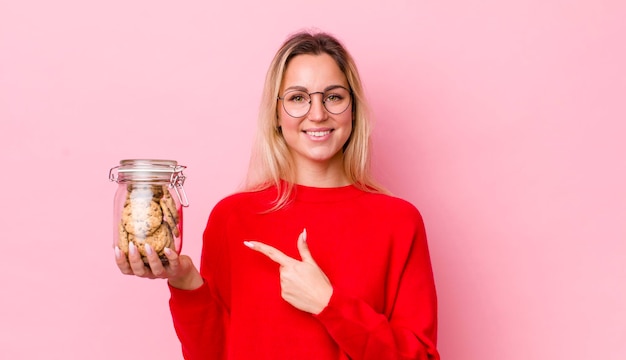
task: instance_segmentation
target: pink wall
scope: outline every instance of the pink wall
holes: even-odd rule
[[[180,357],[167,306],[168,293],[164,283],[121,276],[115,268],[109,231],[115,185],[107,181],[108,170],[123,158],[142,157],[173,158],[188,166],[186,188],[192,203],[186,214],[184,251],[198,260],[203,223],[215,202],[235,189],[245,173],[264,74],[274,51],[289,32],[305,27],[318,27],[339,35],[356,57],[376,116],[375,155],[377,176],[397,194],[417,204],[426,219],[440,301],[440,348],[445,360],[620,359],[626,358],[626,97],[626,4],[620,0],[404,1],[323,1],[294,6],[292,1],[233,2],[185,1],[45,1],[23,0],[0,3],[0,162],[5,205],[1,209],[4,246],[0,263],[2,282],[0,301],[0,359],[175,359]]]

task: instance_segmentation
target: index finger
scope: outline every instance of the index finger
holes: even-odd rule
[[[260,242],[254,241],[244,241],[244,245],[265,255],[275,262],[282,266],[286,266],[292,262],[296,260],[286,255],[279,250],[269,245]]]

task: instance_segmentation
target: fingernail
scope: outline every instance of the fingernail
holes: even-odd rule
[[[244,241],[243,244],[248,247],[250,248],[254,248],[254,244],[252,242],[248,241]]]
[[[114,250],[116,259],[120,259],[121,257],[121,252],[118,246],[115,246]]]
[[[152,249],[148,243],[145,243],[144,247],[145,249],[146,255],[151,256],[153,252]]]
[[[129,242],[129,254],[131,255],[135,255],[136,253],[136,248],[134,242]]]
[[[307,236],[307,232],[305,227],[302,234],[303,234],[303,241],[306,241]]]
[[[170,255],[172,254],[172,250],[171,249],[166,247],[164,250],[164,252],[166,255]]]

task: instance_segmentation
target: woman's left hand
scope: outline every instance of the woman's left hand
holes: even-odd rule
[[[309,250],[306,240],[306,228],[298,237],[297,244],[302,261],[289,257],[279,250],[273,247],[260,242],[252,241],[244,241],[245,245],[265,255],[280,265],[280,274],[281,294],[282,298],[293,306],[303,311],[317,315],[327,306],[333,292],[333,288],[329,280],[314,260]]]

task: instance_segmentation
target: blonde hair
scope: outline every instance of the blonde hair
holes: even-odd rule
[[[375,182],[370,173],[370,128],[368,108],[361,82],[354,60],[341,43],[332,35],[322,32],[303,31],[290,36],[275,54],[267,73],[259,112],[257,136],[251,158],[245,187],[245,191],[258,191],[275,185],[278,189],[278,196],[272,209],[280,209],[290,200],[296,178],[295,165],[287,145],[278,127],[277,97],[285,71],[291,59],[298,55],[307,54],[318,55],[324,53],[331,56],[345,75],[352,93],[352,105],[353,123],[352,132],[344,147],[343,165],[347,177],[356,187],[369,192],[388,192]]]

